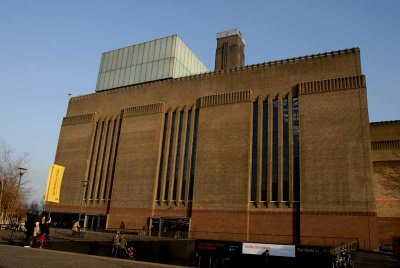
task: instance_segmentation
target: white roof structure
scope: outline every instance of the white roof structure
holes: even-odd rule
[[[170,36],[126,47],[103,53],[102,56],[97,80],[96,91],[100,91],[157,80],[187,76],[210,71],[184,42],[176,35]]]

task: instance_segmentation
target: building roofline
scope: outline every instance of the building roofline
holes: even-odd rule
[[[390,120],[388,121],[384,121],[370,122],[371,127],[372,126],[383,125],[389,125],[400,124],[400,120]]]
[[[286,64],[290,64],[307,61],[314,60],[327,57],[359,52],[361,50],[357,47],[315,54],[311,54],[302,56],[284,59],[260,63],[248,65],[227,70],[213,71],[198,74],[176,78],[170,79],[165,79],[153,81],[149,81],[145,83],[129,85],[121,87],[109,89],[87,94],[71,97],[70,101],[76,101],[80,99],[89,97],[98,94],[106,94],[115,93],[124,90],[146,86],[150,84],[156,84],[186,80],[197,80],[207,76],[218,75],[234,72],[239,72],[251,70],[255,69],[266,68],[277,65]]]

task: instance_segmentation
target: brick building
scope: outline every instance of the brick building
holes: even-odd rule
[[[150,235],[162,235],[166,233],[187,233],[192,238],[288,244],[335,245],[358,238],[361,248],[375,248],[400,232],[400,207],[395,192],[385,192],[378,177],[385,173],[387,165],[399,163],[400,123],[396,122],[369,123],[365,77],[362,73],[359,48],[354,48],[246,66],[244,62],[245,41],[238,30],[217,33],[215,71],[209,71],[186,45],[176,35],[102,54],[96,93],[70,98],[67,114],[62,123],[55,163],[66,167],[62,184],[60,202],[51,206],[52,211],[77,216],[81,211],[88,227],[118,228],[123,220],[126,229],[147,229]]]

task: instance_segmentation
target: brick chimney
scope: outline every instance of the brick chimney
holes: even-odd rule
[[[226,31],[217,33],[217,45],[215,61],[215,71],[228,70],[232,68],[241,67],[245,65],[245,58],[244,53],[245,41],[238,29],[233,29]]]

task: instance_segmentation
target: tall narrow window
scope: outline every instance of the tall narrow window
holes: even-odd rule
[[[196,109],[195,114],[195,119],[193,142],[192,152],[191,169],[190,181],[189,190],[189,200],[192,200],[193,198],[193,191],[194,183],[196,158],[197,146],[198,127],[199,121],[199,111],[200,110]]]
[[[99,125],[99,122],[96,123],[95,131],[94,129],[95,136],[93,141],[92,148],[91,156],[89,165],[88,176],[87,178],[88,182],[87,186],[85,188],[85,199],[88,199],[89,197],[89,185],[92,181],[92,176],[93,162],[93,158],[95,154],[95,146],[97,142],[98,137],[97,133]]]
[[[267,201],[267,185],[268,167],[267,163],[268,159],[267,160],[268,152],[268,101],[266,100],[264,101],[263,102],[263,121],[262,142],[262,173],[261,194],[261,200],[263,201]]]
[[[274,99],[273,102],[273,150],[272,155],[273,159],[272,174],[272,201],[278,201],[278,174],[279,176],[278,169],[279,165],[278,148],[278,132],[279,134],[278,127],[279,126],[278,119],[278,103],[279,105],[278,99]]]
[[[257,102],[253,102],[253,121],[252,150],[252,167],[251,186],[251,201],[256,201],[257,187],[257,161],[258,131],[258,102],[256,101]]]
[[[183,119],[184,112],[182,110],[180,113],[179,127],[178,130],[177,153],[176,154],[175,168],[174,185],[173,196],[173,200],[177,200],[176,196],[177,194],[178,186],[179,172],[180,160],[181,142]]]
[[[299,149],[299,106],[298,97],[294,97],[293,100],[293,155],[294,159],[293,164],[294,196],[294,201],[300,201],[300,163],[299,159],[300,155]]]
[[[108,120],[107,123],[107,125],[104,130],[105,140],[103,144],[104,149],[103,150],[102,163],[101,163],[99,180],[97,190],[96,199],[99,200],[101,195],[101,187],[104,182],[103,175],[104,166],[107,150],[108,136],[110,124],[110,120]]]
[[[97,182],[96,180],[98,167],[99,163],[98,164],[100,153],[101,150],[100,150],[102,143],[103,135],[104,121],[102,121],[99,133],[99,140],[97,148],[96,157],[94,164],[94,170],[91,184],[90,189],[90,199],[93,200],[94,198],[95,187]]]
[[[283,112],[283,166],[283,201],[288,201],[289,199],[289,124],[288,103],[288,99],[286,98],[282,100]]]
[[[172,161],[173,156],[174,136],[176,113],[177,112],[173,112],[172,117],[171,127],[170,136],[169,152],[168,161],[167,172],[166,176],[165,191],[164,199],[162,200],[168,200],[169,191],[170,181],[170,177]]]
[[[162,148],[160,160],[159,176],[157,190],[156,198],[157,200],[161,200],[160,197],[161,193],[162,177],[163,177],[162,175],[164,159],[165,150],[166,142],[166,136],[168,121],[168,113],[166,113],[165,116],[163,132],[162,144]]]
[[[192,111],[190,110],[188,111],[187,126],[186,131],[185,150],[184,161],[183,174],[182,183],[181,200],[185,200],[186,188],[186,184],[188,175],[189,155],[189,149],[191,130],[191,126],[192,118],[191,120],[192,115]]]

